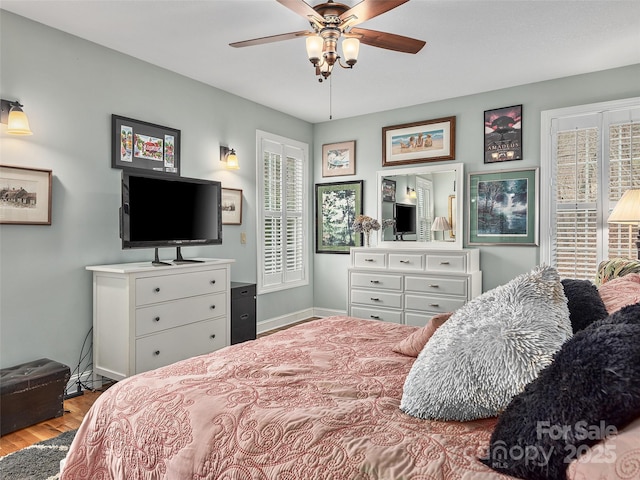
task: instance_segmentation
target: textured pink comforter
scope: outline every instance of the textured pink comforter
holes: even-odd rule
[[[295,327],[264,338],[191,359],[120,381],[99,397],[82,424],[71,447],[61,479],[245,479],[249,480],[338,479],[363,480],[367,479],[412,480],[505,478],[476,461],[488,443],[495,419],[463,423],[426,421],[410,417],[398,410],[404,381],[414,359],[392,352],[391,347],[413,331],[414,327],[343,317],[334,317]]]

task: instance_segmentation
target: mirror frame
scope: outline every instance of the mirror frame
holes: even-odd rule
[[[415,248],[447,250],[459,250],[463,249],[464,227],[463,217],[464,211],[464,163],[448,163],[444,164],[433,164],[417,167],[381,170],[377,172],[377,217],[381,222],[382,216],[382,178],[397,175],[409,175],[426,174],[455,171],[455,208],[456,214],[455,218],[456,230],[455,240],[451,241],[441,242],[435,241],[428,242],[406,241],[382,241],[383,235],[382,229],[377,232],[377,240],[376,245],[380,247],[396,249],[411,249]]]

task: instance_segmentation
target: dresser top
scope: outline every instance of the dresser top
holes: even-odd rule
[[[151,261],[130,263],[103,265],[87,266],[86,269],[91,271],[115,273],[131,273],[155,271],[165,271],[168,273],[183,270],[195,269],[199,267],[219,266],[235,263],[234,259],[193,258],[200,261],[196,263],[189,262],[187,263],[171,263],[168,265],[153,265]]]

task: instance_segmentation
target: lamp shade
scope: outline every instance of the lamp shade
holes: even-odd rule
[[[27,115],[23,111],[20,107],[16,106],[12,106],[8,115],[7,127],[7,133],[15,135],[32,135],[33,133],[30,129]]]
[[[450,227],[451,228],[449,223],[445,217],[439,216],[440,217],[436,217],[431,227],[432,232],[433,231],[443,231],[450,230]]]
[[[307,54],[309,59],[314,65],[318,63],[323,53],[324,40],[321,36],[317,35],[313,35],[306,38],[306,44]]]
[[[358,58],[360,42],[357,38],[345,38],[342,42],[342,48],[346,63],[352,65],[356,63]]]
[[[608,219],[608,223],[631,224],[640,223],[640,189],[630,189],[625,192],[616,205]]]
[[[226,168],[229,169],[239,169],[239,164],[237,156],[234,149],[231,149],[231,150],[227,157]]]

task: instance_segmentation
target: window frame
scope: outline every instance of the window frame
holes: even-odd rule
[[[256,130],[256,173],[257,211],[256,219],[257,223],[257,294],[264,294],[309,285],[309,237],[309,190],[308,186],[309,156],[309,148],[308,144],[264,131]],[[290,217],[301,218],[302,230],[302,267],[301,278],[293,280],[286,280],[284,273],[279,282],[265,284],[265,233],[262,228],[266,217],[265,209],[264,168],[264,140],[273,144],[279,144],[282,150],[282,158],[286,160],[286,150],[299,150],[302,157],[302,177],[301,181],[302,207],[301,212],[294,213]],[[283,207],[282,214],[282,234],[281,251],[283,256],[282,265],[286,270],[286,255],[287,249],[286,234],[287,230],[286,191],[286,161],[282,161],[282,166],[281,203]]]

